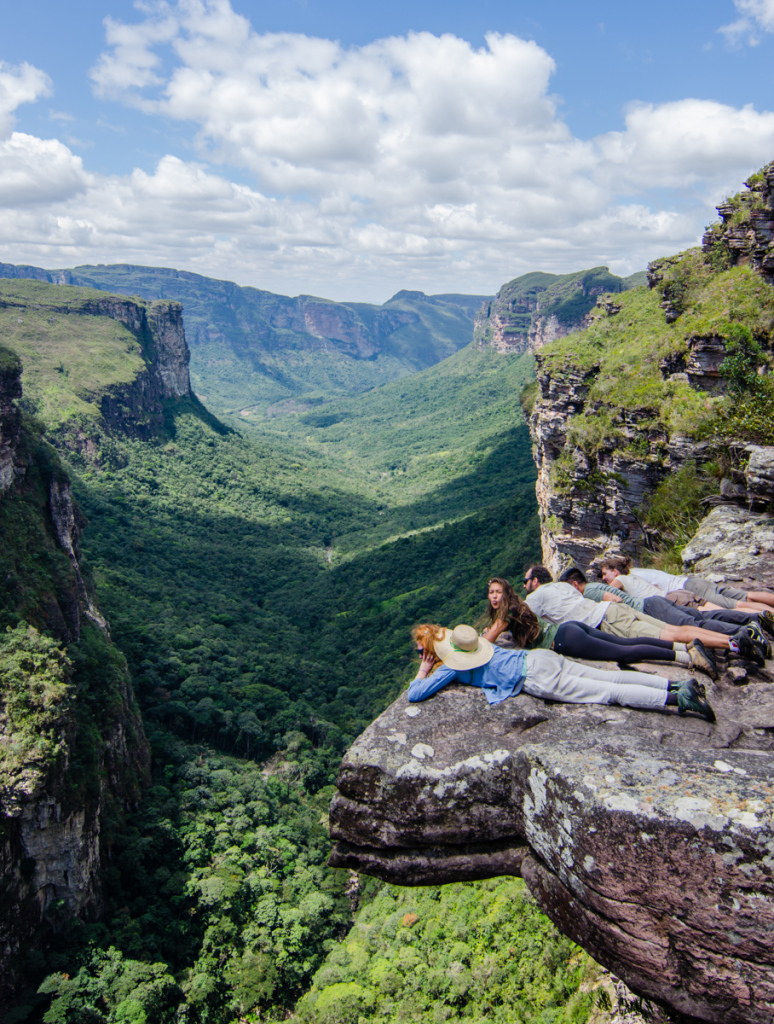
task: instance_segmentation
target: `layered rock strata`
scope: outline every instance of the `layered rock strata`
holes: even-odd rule
[[[774,163],[770,163],[746,183],[747,191],[727,200],[717,207],[721,222],[708,228],[704,235],[702,246],[705,252],[727,260],[733,264],[741,262],[749,263],[759,272],[770,280],[774,280]]]
[[[774,795],[770,787],[774,764],[774,676],[748,665],[747,686],[736,686],[729,674],[708,690],[719,719],[715,726],[694,717],[680,718],[671,710],[644,712],[615,707],[550,704],[521,695],[490,708],[479,691],[451,686],[423,704],[410,705],[402,695],[352,746],[343,760],[330,815],[332,836],[337,840],[330,863],[363,871],[402,884],[426,884],[520,872],[542,909],[556,924],[635,991],[693,1019],[728,1024],[762,1024],[774,1020],[774,954],[770,939],[774,923]]]

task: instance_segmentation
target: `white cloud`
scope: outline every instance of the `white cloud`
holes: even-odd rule
[[[12,66],[0,61],[0,139],[5,139],[12,130],[15,123],[14,112],[21,104],[32,102],[43,96],[50,95],[51,85],[48,76],[38,69],[27,63],[17,66]]]
[[[734,0],[735,7],[741,16],[738,20],[719,29],[731,44],[737,44],[744,40],[750,45],[757,45],[760,41],[760,32],[774,32],[774,0]]]
[[[42,140],[26,134],[14,132],[11,137],[0,142],[0,208],[14,208],[32,205],[58,203],[84,191],[88,182],[88,177],[84,171],[81,158],[74,155],[67,146],[57,140]]]
[[[455,36],[415,33],[346,49],[334,41],[290,34],[259,34],[223,0],[186,0],[153,8],[137,26],[105,22],[109,48],[93,70],[95,91],[175,125],[176,136],[190,125],[199,160],[166,155],[151,172],[136,169],[117,175],[91,175],[63,143],[14,135],[16,167],[6,183],[6,196],[19,198],[0,223],[0,259],[63,266],[75,262],[135,262],[177,266],[284,292],[303,291],[343,298],[382,300],[399,287],[490,292],[517,273],[538,269],[560,272],[603,263],[624,274],[643,267],[648,260],[695,243],[724,193],[738,190],[744,177],[774,156],[774,113],[688,98],[658,105],[633,104],[626,110],[625,129],[585,140],[572,136],[549,89],[555,64],[545,49],[514,36],[491,34],[480,49]]]

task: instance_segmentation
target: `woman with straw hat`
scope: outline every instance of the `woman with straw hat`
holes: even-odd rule
[[[696,680],[672,681],[658,675],[627,671],[609,671],[571,661],[549,650],[510,650],[497,647],[481,636],[471,626],[459,625],[452,630],[433,624],[422,624],[412,629],[412,635],[422,656],[419,671],[409,687],[408,699],[413,702],[424,700],[452,682],[459,682],[481,688],[491,705],[523,691],[534,697],[574,703],[620,704],[638,708],[662,708],[667,705],[677,706],[680,716],[691,710],[710,722],[715,722],[715,716]]]

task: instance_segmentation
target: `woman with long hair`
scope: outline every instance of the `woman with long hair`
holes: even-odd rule
[[[409,686],[408,698],[412,702],[422,701],[455,681],[481,688],[489,703],[496,704],[523,691],[532,696],[561,702],[615,704],[652,709],[675,705],[680,716],[691,710],[710,722],[715,722],[714,713],[694,679],[683,682],[669,680],[661,676],[629,671],[606,671],[590,665],[581,665],[546,649],[506,649],[495,646],[470,626],[460,625],[453,630],[425,622],[411,631],[421,656],[419,670]]]
[[[540,619],[516,593],[507,579],[493,576],[488,582],[488,627],[482,634],[484,638],[497,645],[528,649],[548,649],[566,657],[610,661],[626,665],[641,661],[677,662],[688,667],[703,668],[700,663],[694,664],[689,655],[676,651],[672,642],[649,637],[637,638],[620,637],[580,622],[568,622],[558,625]],[[512,641],[500,639],[505,632],[511,635]]]

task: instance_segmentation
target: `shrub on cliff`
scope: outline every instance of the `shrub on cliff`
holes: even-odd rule
[[[0,720],[2,724],[0,735],[0,786],[5,790],[20,783],[28,792],[39,778],[39,773],[45,774],[65,749],[64,720],[72,693],[70,682],[70,662],[59,644],[21,621],[14,630],[8,626],[5,636],[0,639]]]

